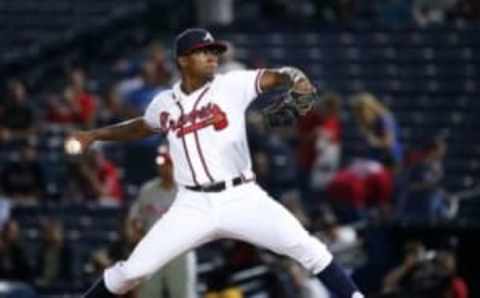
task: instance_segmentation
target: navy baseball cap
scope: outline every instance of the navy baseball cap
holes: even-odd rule
[[[185,55],[196,49],[207,48],[215,49],[222,53],[227,50],[227,45],[223,42],[215,41],[211,33],[204,29],[198,28],[190,28],[181,33],[176,37],[175,42],[175,53],[177,57]]]

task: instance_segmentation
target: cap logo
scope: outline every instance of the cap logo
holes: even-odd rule
[[[213,36],[208,32],[207,32],[204,37],[203,39],[204,41],[213,42],[214,40]]]

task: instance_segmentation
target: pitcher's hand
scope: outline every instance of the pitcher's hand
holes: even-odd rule
[[[90,146],[95,140],[94,136],[91,133],[83,131],[76,131],[72,133],[66,138],[65,143],[65,145],[64,143],[66,153],[76,155],[81,154],[87,151]]]

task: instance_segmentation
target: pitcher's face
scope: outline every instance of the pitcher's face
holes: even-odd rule
[[[210,48],[201,48],[193,51],[187,55],[180,57],[180,65],[187,75],[200,78],[212,79],[217,71],[218,67],[218,62],[220,54],[218,50]]]

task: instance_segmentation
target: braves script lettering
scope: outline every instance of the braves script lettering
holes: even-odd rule
[[[226,114],[217,104],[208,103],[208,104],[196,110],[194,110],[187,114],[182,115],[176,120],[171,117],[170,113],[166,112],[160,112],[160,124],[162,132],[167,133],[170,131],[174,132],[178,137],[182,137],[187,134],[207,127],[211,125],[213,126],[215,130],[222,130],[228,126],[228,122]]]

